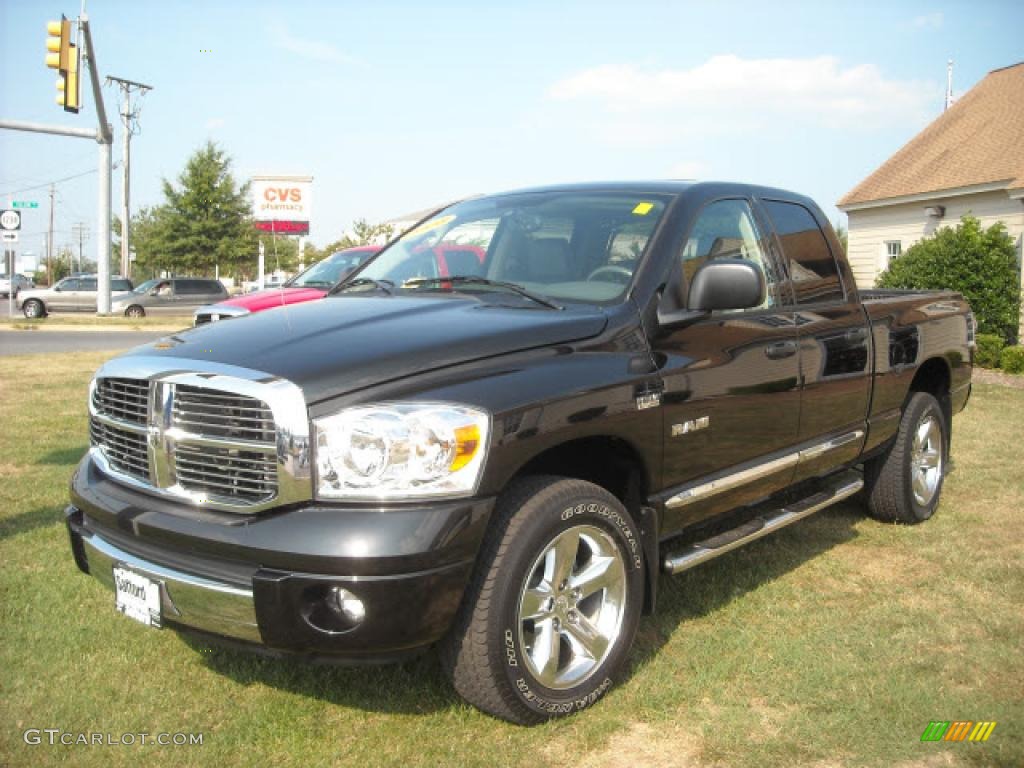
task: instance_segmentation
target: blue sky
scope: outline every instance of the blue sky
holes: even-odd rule
[[[161,202],[161,178],[175,178],[193,149],[213,138],[233,157],[238,178],[271,171],[315,176],[312,241],[322,246],[359,216],[378,221],[460,196],[552,182],[601,179],[690,178],[742,180],[791,188],[811,195],[836,219],[835,201],[942,111],[946,58],[955,58],[954,93],[961,94],[991,70],[1024,60],[1024,2],[723,2],[539,3],[157,2],[89,0],[100,71],[154,85],[143,101],[140,134],[133,141],[133,207]],[[46,224],[47,189],[23,189],[77,173],[86,175],[57,185],[56,243],[70,242],[72,223],[83,220],[95,231],[97,148],[87,140],[0,131],[0,199],[38,199],[41,208],[25,216],[22,249],[40,251]],[[53,103],[55,74],[43,65],[46,20],[79,11],[75,0],[0,0],[0,117],[93,128],[96,122],[90,95],[78,117],[64,113]],[[115,111],[116,92],[107,88],[107,108]],[[119,171],[115,170],[115,210],[120,193]]]

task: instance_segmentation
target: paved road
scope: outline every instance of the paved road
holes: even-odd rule
[[[124,350],[169,335],[168,331],[32,331],[19,330],[13,331],[0,330],[0,356],[32,354],[48,354],[77,351],[106,350]]]

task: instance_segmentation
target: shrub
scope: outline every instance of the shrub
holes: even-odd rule
[[[879,276],[877,285],[884,288],[931,289],[951,289],[959,292],[969,301],[977,319],[979,332],[998,335],[1008,342],[1016,341],[1020,310],[1020,281],[1014,242],[1001,222],[983,230],[978,219],[967,214],[956,228],[942,227],[932,236],[921,240],[891,262],[890,267]]]
[[[999,367],[1000,361],[1000,356],[1006,344],[1002,337],[996,334],[979,334],[975,337],[977,346],[974,360],[976,365],[987,368],[995,368]]]
[[[1001,367],[1005,372],[1017,374],[1024,373],[1024,346],[1010,346],[1002,350],[1001,359]]]

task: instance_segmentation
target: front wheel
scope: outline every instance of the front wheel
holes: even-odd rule
[[[125,314],[126,317],[135,318],[140,318],[145,316],[145,311],[143,307],[136,305],[132,305],[126,309]]]
[[[895,441],[885,453],[867,462],[864,475],[869,514],[878,519],[889,522],[916,523],[929,519],[933,514],[939,502],[947,462],[948,430],[946,418],[938,401],[929,393],[915,392],[905,406]]]
[[[459,694],[478,708],[511,722],[529,724],[578,711],[596,702],[622,674],[639,620],[644,594],[643,557],[637,529],[621,502],[602,488],[580,480],[551,477],[532,477],[516,482],[501,496],[481,552],[481,558],[457,619],[441,649],[442,662]]]

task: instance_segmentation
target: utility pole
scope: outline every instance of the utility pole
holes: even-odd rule
[[[54,212],[55,185],[51,183],[50,194],[50,205],[49,228],[47,242],[47,283],[49,287],[53,285],[52,273],[53,251]]]
[[[121,210],[122,227],[120,248],[121,252],[121,274],[126,277],[130,276],[130,160],[130,144],[132,135],[136,132],[135,124],[139,113],[132,111],[131,96],[133,88],[143,96],[147,91],[152,90],[151,86],[118,77],[108,76],[105,82],[117,82],[124,97],[122,113],[123,143],[122,201]]]
[[[83,271],[83,247],[84,241],[88,239],[88,227],[85,222],[76,222],[72,227],[72,234],[77,237],[79,246],[78,251],[78,272]]]

